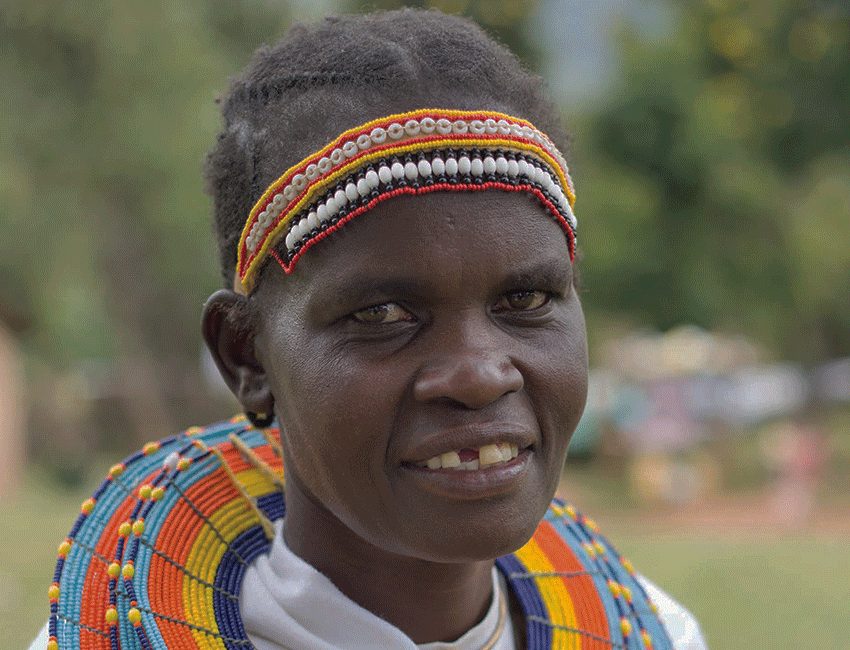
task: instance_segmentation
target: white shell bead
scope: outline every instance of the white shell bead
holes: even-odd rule
[[[444,161],[439,157],[434,157],[431,162],[431,167],[434,175],[438,176],[442,176],[446,170],[446,166]]]
[[[495,166],[495,172],[501,175],[505,175],[508,170],[508,160],[500,155],[499,157],[494,160]]]
[[[484,128],[486,133],[491,134],[495,134],[497,131],[496,121],[491,118],[487,118],[484,122]]]
[[[330,159],[334,165],[338,165],[344,160],[345,156],[343,152],[340,148],[337,148],[332,151],[330,155]]]
[[[280,210],[284,207],[286,200],[282,193],[278,193],[273,198],[270,205],[276,210]]]
[[[287,249],[291,250],[293,247],[296,240],[295,239],[294,233],[291,229],[290,231],[286,236],[285,241],[285,245]]]
[[[469,122],[469,131],[474,134],[483,134],[485,129],[483,122],[479,120],[473,120]]]
[[[393,177],[398,180],[402,178],[405,174],[405,170],[403,165],[398,162],[394,162],[391,167],[391,173]]]
[[[318,211],[310,211],[307,218],[307,222],[310,230],[318,229],[320,226],[318,215]],[[319,209],[325,208],[324,213],[327,216],[328,211],[326,206],[319,206]]]
[[[405,123],[404,128],[406,134],[413,137],[419,134],[420,130],[420,125],[418,121],[413,119],[410,119]]]
[[[496,162],[494,158],[490,156],[488,156],[483,159],[483,169],[484,173],[488,174],[492,174],[496,172]]]
[[[365,178],[357,180],[357,190],[360,196],[364,197],[368,196],[371,190],[368,183],[366,182]]]
[[[370,189],[370,190],[375,189],[379,186],[380,183],[378,175],[374,170],[368,170],[365,175],[365,180]]]
[[[415,180],[418,176],[418,169],[416,164],[412,162],[407,162],[404,166],[404,173],[405,177],[409,180]]]
[[[330,216],[334,215],[338,210],[338,205],[334,195],[325,200],[325,206],[327,210],[327,214]]]
[[[358,153],[358,148],[356,143],[352,141],[347,141],[342,147],[343,152],[346,157],[350,158],[354,156]]]
[[[483,175],[484,171],[484,166],[482,160],[479,158],[473,158],[470,163],[470,173],[474,176],[479,176]]]
[[[323,174],[327,173],[332,168],[332,164],[329,158],[325,157],[322,157],[317,164],[319,171]]]
[[[453,133],[462,134],[466,134],[468,130],[468,126],[465,120],[455,120],[452,126]]]
[[[392,123],[387,129],[387,133],[390,138],[394,140],[398,140],[400,138],[404,135],[404,128],[401,124],[397,123]]]
[[[345,188],[345,195],[349,201],[355,201],[359,197],[359,193],[358,193],[356,184],[350,181]]]
[[[312,163],[307,166],[305,172],[306,176],[311,181],[315,179],[319,173],[318,165]]]
[[[347,195],[343,189],[338,189],[334,195],[334,202],[336,205],[337,210],[333,213],[337,212],[347,204]]]
[[[380,144],[386,141],[387,133],[385,129],[381,127],[377,127],[372,130],[370,135],[372,142],[376,144]]]
[[[445,118],[441,118],[436,121],[436,129],[439,134],[446,135],[452,132],[452,122]]]
[[[498,130],[501,134],[506,135],[510,134],[510,125],[505,119],[501,119],[496,122]]]
[[[420,120],[420,128],[423,134],[430,134],[434,132],[436,125],[436,123],[434,119],[430,117],[425,117]]]
[[[365,134],[361,134],[356,138],[356,143],[359,149],[364,150],[368,149],[371,145],[371,139],[369,135]]]
[[[511,133],[516,136],[522,136],[523,134],[522,128],[520,125],[516,124],[511,124],[510,127]]]
[[[320,204],[317,208],[315,213],[318,219],[318,220],[325,221],[329,218],[328,209],[325,204]],[[309,215],[308,214],[308,219],[302,220],[302,224],[306,224],[306,231],[309,232],[314,229],[318,227],[318,221],[311,222]]]
[[[284,197],[287,202],[291,201],[294,197],[296,193],[296,189],[290,184],[286,186],[283,192]]]
[[[423,159],[418,162],[417,167],[418,171],[421,176],[426,177],[431,176],[432,172],[432,165],[428,161]]]
[[[519,174],[519,170],[517,161],[509,159],[507,162],[507,174],[511,177],[515,177]]]
[[[307,180],[304,175],[299,173],[294,176],[292,180],[292,184],[295,188],[298,193],[303,189],[306,184]]]
[[[518,167],[518,174],[522,176],[527,176],[529,171],[529,166],[526,160],[522,160],[517,161]]]
[[[471,162],[468,156],[461,156],[458,160],[457,164],[458,166],[458,172],[463,175],[469,174],[471,169]]]
[[[459,168],[458,161],[454,158],[448,158],[445,162],[445,171],[447,175],[451,176],[455,176],[458,172]]]
[[[385,165],[379,166],[379,168],[377,173],[380,181],[385,184],[391,183],[392,178],[392,174],[389,167]]]

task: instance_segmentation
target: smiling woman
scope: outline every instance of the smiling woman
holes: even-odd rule
[[[62,544],[51,595],[48,647],[421,648],[702,648],[694,619],[634,571],[583,515],[553,498],[571,436],[584,410],[588,375],[584,317],[573,277],[577,228],[572,183],[556,142],[563,140],[539,81],[471,23],[434,12],[403,11],[328,20],[318,26],[297,26],[277,46],[260,50],[224,101],[225,126],[208,164],[226,287],[209,298],[203,313],[203,334],[222,375],[248,416],[153,443],[112,470]],[[317,51],[314,44],[332,42],[340,47]]]

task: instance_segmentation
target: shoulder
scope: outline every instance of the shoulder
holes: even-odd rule
[[[218,629],[217,635],[245,642],[238,621],[237,603],[231,592],[239,583],[250,560],[268,548],[272,521],[282,516],[284,504],[278,485],[282,483],[282,460],[277,429],[257,430],[241,417],[206,427],[192,427],[173,436],[150,443],[110,469],[105,480],[85,502],[67,537],[61,542],[52,584],[49,589],[48,647],[93,647],[106,639],[131,637],[146,647],[194,647],[193,629]]]

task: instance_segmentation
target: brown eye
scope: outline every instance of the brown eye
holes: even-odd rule
[[[409,321],[413,320],[412,315],[406,310],[398,304],[390,302],[371,306],[353,313],[352,316],[358,322],[369,324],[387,324],[404,321]]]
[[[497,311],[528,311],[536,309],[548,303],[550,295],[544,291],[532,290],[518,291],[509,293],[502,297],[497,306]]]

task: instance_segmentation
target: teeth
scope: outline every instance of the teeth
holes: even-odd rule
[[[439,458],[442,468],[458,468],[461,464],[460,457],[458,453],[454,451],[452,451],[441,454]]]
[[[419,466],[434,470],[443,468],[459,470],[477,470],[493,465],[510,461],[518,456],[518,446],[501,441],[500,443],[484,445],[478,449],[478,458],[461,463],[459,451],[450,451],[418,463]]]
[[[501,451],[498,445],[494,444],[489,444],[479,448],[479,458],[480,466],[484,467],[504,461]]]

